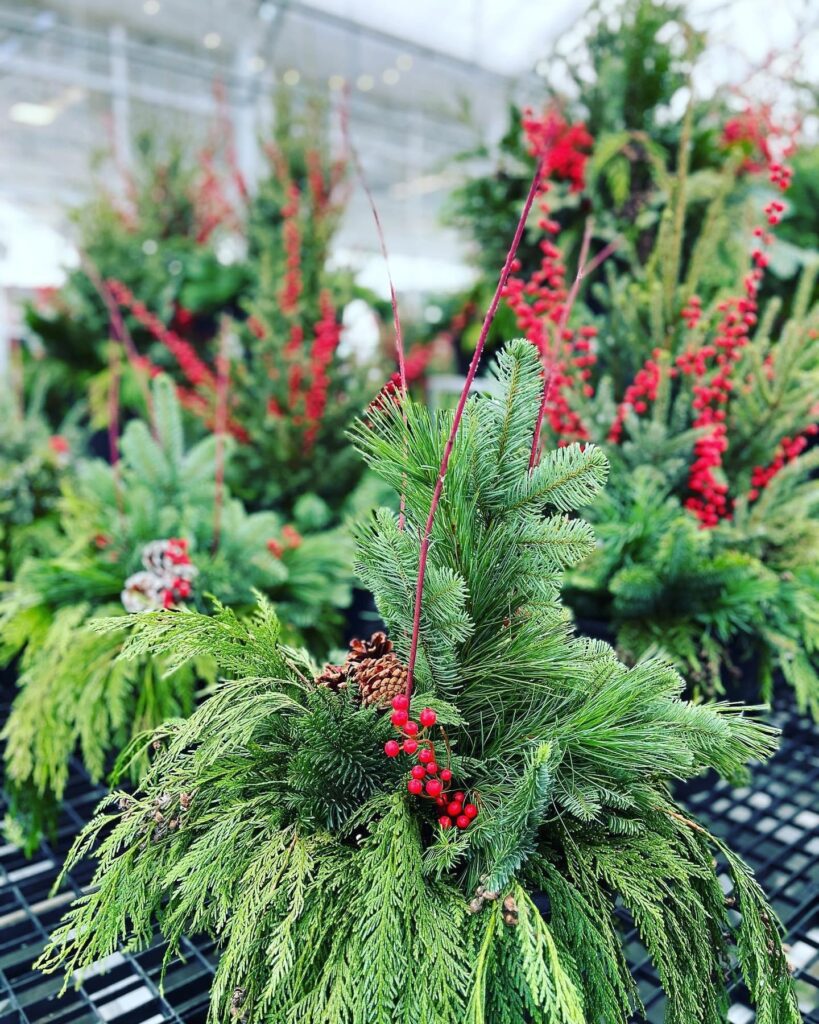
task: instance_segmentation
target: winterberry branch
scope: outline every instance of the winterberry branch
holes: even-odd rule
[[[224,495],[225,457],[224,445],[227,422],[228,388],[229,378],[229,333],[227,319],[221,324],[219,351],[217,357],[217,396],[214,427],[216,441],[215,460],[215,484],[212,552],[216,552],[219,546],[221,527],[221,520]]]
[[[535,425],[529,463],[530,472],[535,466],[538,459],[539,443],[544,415],[549,400],[557,362],[557,346],[561,344],[566,327],[583,278],[586,271],[586,262],[590,245],[593,228],[593,220],[590,216],[586,222],[579,256],[576,276],[566,300],[562,314],[558,324],[556,335],[556,343],[553,347],[553,354],[548,374],[546,379]]]
[[[136,378],[144,400],[152,435],[156,439],[158,435],[151,391],[146,379],[144,361],[140,356],[117,303],[96,267],[87,254],[83,252],[81,259],[83,270],[105,305],[109,316],[109,324],[112,336],[123,346],[129,363],[136,372]]]
[[[419,638],[421,613],[427,559],[434,517],[440,500],[451,454],[471,387],[474,381],[488,334],[495,317],[506,282],[509,275],[536,195],[541,183],[542,163],[538,162],[526,200],[492,300],[485,316],[457,407],[454,414],[451,429],[446,443],[421,542],[410,649],[407,667],[406,696],[411,697]]]

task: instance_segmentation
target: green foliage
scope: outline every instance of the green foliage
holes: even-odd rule
[[[42,413],[42,388],[25,405],[13,392],[14,380],[0,386],[0,580],[9,580],[26,557],[48,554],[59,542],[57,507],[63,482],[70,477],[81,438],[74,416],[62,424],[59,434],[53,436]]]
[[[762,1022],[798,1024],[799,1017],[773,912],[743,865],[671,801],[669,784],[710,768],[732,778],[773,749],[773,734],[735,706],[684,703],[681,677],[660,657],[626,668],[606,645],[575,637],[559,599],[561,569],[577,558],[579,537],[563,545],[572,502],[590,502],[605,481],[605,462],[592,446],[547,453],[531,478],[521,430],[540,399],[541,367],[533,347],[519,340],[501,354],[498,392],[471,398],[453,451],[432,536],[413,714],[426,704],[439,708],[446,732],[430,731],[437,755],[480,808],[467,831],[440,829],[436,809],[405,793],[406,767],[380,753],[392,727],[382,711],[359,705],[355,689],[321,693],[305,658],[279,645],[269,605],[248,624],[219,607],[214,616],[160,612],[138,618],[124,657],[164,651],[178,659],[209,656],[236,681],[225,683],[184,722],[170,722],[156,734],[161,748],[134,795],[113,794],[76,842],[66,869],[91,853],[98,861],[92,887],[72,907],[39,964],[71,973],[111,954],[120,942],[145,946],[158,922],[173,956],[185,931],[209,931],[223,949],[212,991],[211,1020],[296,1021],[518,1024],[522,1021],[624,1024],[639,1005],[615,927],[615,909],[628,907],[663,981],[671,1024],[723,1024],[730,980],[743,976]],[[361,565],[398,650],[406,654],[412,619],[411,587],[418,564],[418,533],[426,518],[450,421],[407,402],[372,412],[354,436],[373,469],[406,494],[407,527],[401,533],[391,512],[379,511],[360,531]],[[712,856],[724,857],[738,906],[729,911]],[[533,903],[534,889],[549,900],[545,915]]]
[[[129,577],[144,568],[141,554],[146,543],[170,537],[185,537],[198,572],[188,604],[203,611],[209,606],[205,595],[214,595],[235,613],[251,608],[260,590],[278,602],[288,639],[310,637],[321,651],[333,642],[339,622],[338,609],[350,601],[350,542],[340,530],[300,538],[276,555],[267,547],[280,533],[282,522],[274,513],[250,513],[226,492],[217,510],[214,437],[186,448],[179,407],[169,380],[159,377],[153,391],[156,437],[142,420],[131,421],[121,438],[121,460],[113,467],[101,461],[81,461],[62,501],[59,542],[48,556],[27,559],[0,600],[0,658],[5,665],[19,655],[19,691],[4,729],[7,785],[12,803],[10,830],[33,849],[43,828],[50,828],[65,787],[70,757],[78,749],[92,778],[102,778],[111,758],[134,736],[166,719],[190,713],[197,687],[213,678],[212,660],[170,657],[148,650],[135,664],[117,661],[129,619],[119,598]],[[113,632],[102,634],[89,629],[89,620],[102,614],[113,616]]]

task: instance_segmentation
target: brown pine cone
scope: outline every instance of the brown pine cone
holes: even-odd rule
[[[359,689],[361,703],[366,706],[376,706],[382,709],[389,708],[394,697],[405,691],[407,682],[407,670],[395,653],[389,652],[376,659],[369,659],[351,666],[354,670]]]
[[[392,651],[392,644],[384,632],[379,631],[373,634],[369,640],[354,639],[349,643],[350,651],[346,658],[348,662],[359,662],[369,659],[378,659]]]
[[[324,668],[321,673],[315,680],[315,685],[327,688],[335,692],[346,689],[349,683],[349,679],[346,666],[328,664]]]

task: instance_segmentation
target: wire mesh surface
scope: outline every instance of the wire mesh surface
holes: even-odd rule
[[[184,959],[173,962],[166,972],[162,994],[159,984],[165,945],[159,942],[140,953],[117,953],[85,976],[79,989],[72,985],[60,998],[61,978],[34,973],[31,966],[71,899],[89,884],[92,864],[82,863],[54,898],[49,894],[72,840],[105,791],[90,784],[78,763],[74,763],[55,843],[42,845],[37,856],[29,861],[13,845],[0,846],[0,1024],[88,1024],[101,1021],[117,1024],[205,1024],[210,984],[217,957],[212,941],[204,939],[183,942]],[[769,764],[756,768],[751,786],[735,789],[714,778],[702,779],[687,788],[683,798],[693,813],[745,857],[755,870],[785,927],[805,1024],[819,1024],[819,749],[811,723],[787,708],[773,717],[783,732],[782,750]],[[625,936],[630,959],[650,1024],[663,1022],[664,1000],[651,965],[633,932]],[[727,1020],[732,1024],[750,1024],[756,1019],[744,992],[738,988]]]

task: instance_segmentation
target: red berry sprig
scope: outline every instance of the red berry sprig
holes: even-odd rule
[[[384,746],[385,755],[390,758],[398,757],[400,753],[416,757],[417,763],[412,766],[406,788],[410,794],[433,800],[440,811],[438,823],[442,830],[449,830],[454,825],[461,830],[468,828],[478,815],[478,806],[473,802],[467,802],[465,793],[461,791],[449,792],[453,774],[449,765],[441,767],[436,758],[435,743],[427,733],[437,723],[437,714],[430,708],[421,709],[418,723],[409,718],[409,700],[405,694],[398,694],[392,701],[391,723],[405,736],[401,744],[395,739],[388,740]]]

